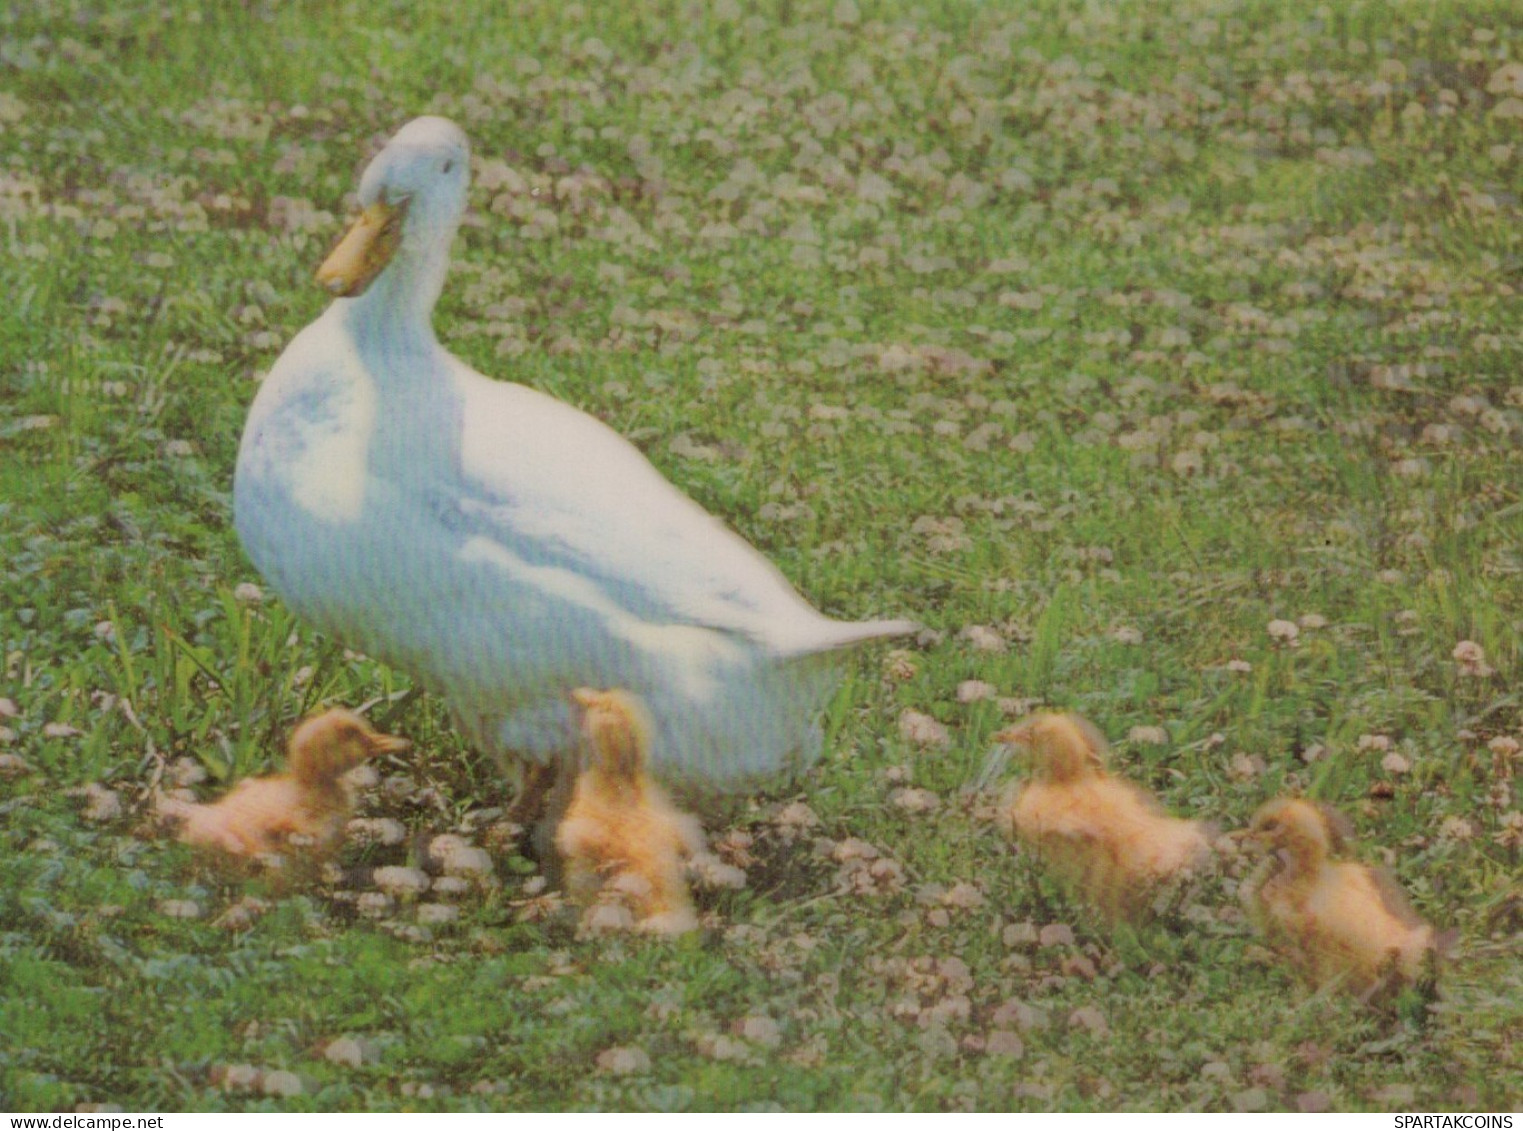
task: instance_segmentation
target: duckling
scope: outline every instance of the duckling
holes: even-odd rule
[[[1261,933],[1274,942],[1313,985],[1341,987],[1367,1002],[1393,988],[1430,979],[1441,943],[1431,926],[1418,916],[1388,873],[1352,860],[1334,859],[1348,852],[1351,829],[1345,817],[1330,808],[1303,799],[1283,798],[1268,802],[1258,810],[1245,836],[1272,851],[1268,872],[1261,881],[1245,886],[1244,900]]]
[[[160,805],[161,814],[181,822],[180,838],[191,845],[219,850],[235,857],[253,857],[282,850],[293,836],[309,840],[315,853],[322,854],[337,846],[352,804],[350,793],[341,776],[371,757],[407,750],[410,744],[404,739],[375,731],[364,718],[348,710],[333,708],[303,720],[289,738],[286,773],[243,780],[216,803],[202,804],[165,800]]]
[[[1211,855],[1210,835],[1203,823],[1167,816],[1150,794],[1106,772],[1105,755],[1109,744],[1093,724],[1074,714],[1042,713],[995,735],[993,740],[1029,749],[1033,768],[1029,781],[1006,792],[1001,804],[1000,825],[1035,854],[1043,863],[1109,919],[1135,918],[1147,910],[1146,898],[1162,882],[1197,871]]]
[[[697,928],[697,919],[685,876],[686,861],[703,844],[703,834],[694,818],[677,810],[646,770],[652,721],[639,699],[627,691],[580,688],[571,697],[583,709],[582,728],[590,762],[577,778],[564,816],[556,830],[555,845],[564,860],[564,880],[568,896],[588,909],[586,922],[620,926],[618,914],[609,914],[608,903],[622,904],[640,929],[653,933],[678,934]]]

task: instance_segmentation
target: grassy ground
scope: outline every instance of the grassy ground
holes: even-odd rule
[[[1519,816],[1515,800],[1523,600],[1523,302],[1523,17],[1509,4],[1029,3],[515,4],[510,15],[445,15],[455,5],[176,5],[30,0],[0,8],[0,557],[0,811],[0,1107],[185,1108],[1500,1108],[1520,1101]],[[441,336],[474,366],[578,402],[632,436],[679,483],[763,548],[821,608],[843,616],[914,615],[934,629],[901,655],[865,654],[832,713],[828,756],[807,779],[738,806],[730,843],[750,841],[747,889],[705,897],[710,929],[681,943],[581,938],[541,911],[531,864],[498,847],[499,883],[427,914],[366,889],[364,866],[415,863],[430,832],[486,833],[505,788],[406,679],[317,636],[260,592],[230,525],[230,472],[254,381],[324,301],[309,276],[343,219],[361,163],[388,132],[422,111],[453,116],[477,147],[473,209],[438,318]],[[1300,789],[1342,807],[1427,916],[1464,936],[1442,1000],[1421,1024],[1305,993],[1257,947],[1235,906],[1236,864],[1191,907],[1139,931],[1105,931],[1003,843],[970,785],[1001,722],[1034,702],[1080,709],[1118,740],[1117,761],[1179,811],[1238,826],[1268,796]],[[349,847],[347,877],[291,887],[221,875],[143,831],[145,791],[166,773],[207,794],[278,759],[280,735],[314,703],[375,701],[375,717],[419,745],[364,800],[413,834],[396,847]],[[842,860],[852,837],[888,862],[869,875]]]

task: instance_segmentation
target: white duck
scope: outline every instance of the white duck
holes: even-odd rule
[[[652,768],[679,785],[724,787],[813,760],[821,747],[816,715],[837,681],[841,649],[915,628],[907,621],[839,622],[816,613],[762,555],[669,483],[635,447],[590,415],[525,386],[488,379],[451,354],[436,338],[430,318],[447,274],[451,244],[466,205],[470,146],[462,130],[442,117],[421,117],[404,126],[367,168],[359,186],[360,217],[317,274],[336,300],[286,348],[258,391],[242,437],[234,485],[235,526],[253,562],[293,610],[336,638],[409,673],[447,698],[461,731],[481,749],[553,768],[575,755],[578,719],[569,693],[580,686],[626,687],[644,699],[653,720]]]

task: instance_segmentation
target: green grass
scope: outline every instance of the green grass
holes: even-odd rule
[[[751,1108],[1511,1108],[1522,1094],[1516,765],[1492,740],[1523,737],[1523,368],[1519,121],[1492,78],[1523,53],[1523,21],[1509,4],[1319,7],[1310,3],[936,4],[587,5],[529,4],[460,18],[449,5],[163,5],[46,1],[0,8],[0,548],[1,748],[31,768],[0,780],[0,1106],[25,1109]],[[449,346],[483,371],[555,392],[632,435],[672,478],[767,552],[818,606],[838,616],[913,615],[934,629],[897,662],[865,654],[831,712],[828,755],[804,780],[738,803],[728,818],[755,837],[748,889],[704,897],[710,929],[678,943],[578,938],[565,924],[528,917],[530,864],[499,850],[502,887],[461,899],[456,923],[421,926],[407,906],[370,919],[351,903],[365,875],[295,886],[220,874],[145,831],[145,793],[179,757],[205,768],[204,794],[275,762],[289,724],[319,702],[380,702],[374,716],[418,746],[365,809],[403,819],[420,840],[505,801],[505,780],[452,733],[441,703],[237,587],[257,580],[230,527],[230,473],[254,381],[324,302],[310,275],[345,214],[359,168],[381,138],[424,111],[452,115],[473,137],[478,179],[437,324]],[[1343,808],[1428,917],[1463,934],[1435,1011],[1393,1019],[1305,992],[1259,951],[1234,902],[1235,869],[1179,913],[1137,930],[1107,932],[1007,847],[967,790],[1007,713],[995,699],[961,700],[963,681],[1087,714],[1118,741],[1118,761],[1177,810],[1236,827],[1268,796],[1301,789]],[[862,837],[903,870],[881,895],[846,889],[828,844]],[[91,822],[72,791],[95,782],[119,792],[123,815]],[[413,841],[345,851],[349,867],[417,861]],[[921,748],[901,735],[905,709],[945,724],[947,745]],[[821,823],[790,840],[777,810],[804,797]],[[248,894],[271,904],[244,932],[215,921]],[[1490,675],[1464,675],[1451,653],[1462,639],[1482,645]],[[940,806],[915,814],[894,801],[906,784],[933,791]],[[1294,648],[1274,643],[1267,623],[1310,616]],[[600,1055],[631,1045],[650,1063],[620,1075]],[[1027,927],[1071,924],[1073,943],[1037,946]],[[256,1080],[294,1072],[300,1095],[263,1095]],[[341,1036],[361,1043],[358,1067],[322,1055]],[[1165,727],[1163,746],[1121,740],[1138,725]],[[1013,1029],[1018,1055],[985,1050],[990,1033]],[[993,628],[1005,649],[979,649],[967,626]],[[983,900],[941,901],[962,880]]]

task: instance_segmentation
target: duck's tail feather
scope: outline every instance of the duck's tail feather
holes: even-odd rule
[[[888,619],[860,622],[828,620],[822,618],[818,630],[810,635],[804,642],[789,649],[784,658],[839,651],[872,641],[908,635],[920,631],[922,626],[908,619]]]

